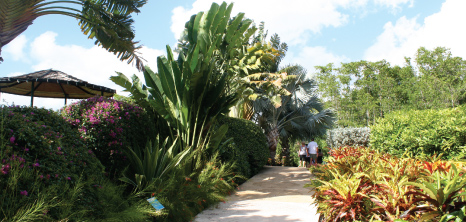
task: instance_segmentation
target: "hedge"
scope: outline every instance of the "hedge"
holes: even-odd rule
[[[224,160],[234,160],[236,163],[236,171],[246,177],[249,178],[258,173],[262,167],[266,164],[269,154],[266,137],[260,128],[252,122],[247,120],[229,117],[223,117],[218,121],[217,125],[227,124],[229,128],[225,138],[224,142],[231,138],[231,142],[225,145],[220,151],[221,158]]]
[[[466,131],[466,106],[462,106],[454,108],[437,110],[422,110],[400,111],[391,113],[384,118],[379,120],[371,128],[371,146],[376,149],[398,156],[405,154],[409,156],[430,156],[436,154],[442,154],[444,159],[450,159],[459,158],[465,155]]]

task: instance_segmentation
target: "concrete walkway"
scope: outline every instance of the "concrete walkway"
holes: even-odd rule
[[[289,221],[300,221],[317,222],[319,217],[316,213],[316,207],[312,205],[313,201],[311,197],[310,188],[304,188],[303,186],[308,183],[311,175],[307,169],[295,167],[267,166],[259,173],[240,186],[240,190],[238,190],[227,199],[226,203],[221,203],[217,206],[203,211],[193,220],[196,222],[221,221],[230,222],[245,222],[250,221],[259,222],[266,221],[270,222]]]

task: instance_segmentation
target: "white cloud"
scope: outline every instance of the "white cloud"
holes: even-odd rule
[[[466,38],[466,32],[461,28],[466,20],[466,14],[462,11],[466,6],[466,1],[462,0],[446,0],[443,4],[440,11],[425,18],[421,24],[417,23],[417,19],[413,18],[409,19],[404,16],[398,19],[394,25],[390,22],[386,23],[384,27],[384,32],[379,35],[375,43],[365,51],[364,59],[374,61],[385,59],[393,64],[404,65],[404,57],[409,57],[413,58],[418,48],[423,46],[431,50],[436,47],[445,47],[450,48],[454,56],[466,57],[466,44],[463,43]]]
[[[269,30],[269,34],[278,33],[282,40],[290,45],[302,44],[306,44],[311,34],[318,34],[324,27],[339,27],[348,23],[349,15],[341,12],[341,9],[356,9],[364,7],[368,4],[369,0],[291,0],[287,1],[279,0],[256,0],[252,1],[246,0],[236,0],[233,7],[232,16],[236,15],[240,12],[244,12],[246,17],[252,19],[257,23],[264,21],[267,30]],[[212,3],[212,0],[198,0],[193,3],[191,8],[178,7],[173,10],[171,30],[177,40],[184,29],[185,23],[189,20],[192,15],[202,11],[207,11]],[[388,7],[397,7],[408,2],[412,2],[414,0],[398,0],[394,1],[384,0],[373,0],[380,5]],[[219,3],[223,1],[217,0],[213,1]]]
[[[314,66],[320,66],[325,65],[329,63],[334,63],[337,67],[342,62],[348,62],[351,60],[344,56],[340,55],[336,55],[330,52],[324,47],[320,46],[314,47],[305,47],[296,55],[292,54],[288,54],[282,64],[299,64],[303,66],[307,69],[309,78],[316,71]]]
[[[399,8],[401,4],[402,5],[407,4],[409,3],[409,7],[413,7],[414,5],[414,0],[375,0],[375,3],[385,6],[395,9]]]
[[[282,40],[292,45],[307,42],[303,36],[307,36],[311,33],[319,33],[322,28],[330,26],[337,27],[342,25],[347,22],[347,15],[341,13],[336,9],[339,7],[346,7],[352,4],[359,4],[366,1],[344,0],[332,0],[334,1],[322,0],[311,1],[305,0],[295,0],[285,3],[281,0],[257,0],[253,1],[241,0],[237,0],[234,4],[232,16],[236,15],[240,12],[244,12],[246,17],[252,19],[257,23],[263,21],[270,34],[278,33]],[[192,15],[202,11],[207,11],[210,7],[212,0],[198,0],[193,3],[191,10],[182,7],[178,7],[173,10],[172,23],[171,29],[177,39],[178,39],[186,23]],[[214,1],[220,3],[223,1]]]
[[[75,77],[94,84],[116,89],[117,93],[121,93],[122,88],[113,83],[109,78],[118,72],[122,73],[129,77],[136,73],[143,81],[143,74],[130,64],[120,61],[116,56],[97,46],[90,48],[86,48],[75,45],[58,45],[55,41],[57,34],[52,32],[46,32],[34,39],[30,45],[31,47],[29,56],[33,62],[31,66],[31,72],[47,69],[53,69],[62,71]],[[156,69],[156,60],[157,56],[162,55],[164,51],[143,47],[140,51],[143,58],[147,60],[146,64],[154,70]],[[57,109],[63,106],[64,101],[59,99],[43,99],[35,98],[33,103],[37,106]],[[16,96],[3,93],[2,100],[5,99],[10,104],[14,103],[17,105],[30,105],[30,98],[26,97]]]
[[[15,39],[5,46],[4,51],[5,53],[9,53],[13,59],[13,60],[18,61],[18,60],[27,61],[27,60],[26,56],[24,52],[24,48],[26,47],[27,39],[25,35],[19,35],[19,36],[15,38]]]

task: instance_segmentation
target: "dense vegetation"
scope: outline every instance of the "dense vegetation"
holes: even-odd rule
[[[258,126],[250,121],[242,119],[226,117],[219,120],[218,122],[219,126],[224,124],[228,126],[228,131],[224,139],[225,145],[220,151],[220,155],[223,160],[233,161],[236,162],[236,168],[233,170],[248,178],[258,173],[261,168],[265,165],[269,156],[266,137]]]
[[[388,154],[366,148],[345,147],[331,151],[331,156],[328,160],[328,164],[310,168],[317,179],[310,182],[316,189],[313,195],[319,212],[323,221],[369,221],[373,220],[382,221],[465,221],[466,204],[464,196],[466,184],[466,177],[462,176],[466,171],[465,163],[440,161],[436,159],[424,160],[409,158],[398,158]]]
[[[84,219],[96,221],[104,218],[111,219],[119,218],[124,219],[147,217],[147,207],[142,207],[138,202],[123,196],[123,191],[120,187],[109,182],[104,175],[104,168],[97,158],[92,150],[87,147],[85,141],[75,129],[57,113],[51,110],[23,107],[1,107],[0,112],[1,117],[0,140],[0,188],[0,206],[1,210],[0,221],[27,221],[60,220],[64,218],[72,218],[78,220]]]
[[[319,67],[316,79],[306,78],[307,72],[301,65],[280,66],[288,48],[275,33],[268,42],[263,22],[258,27],[242,13],[231,17],[232,5],[213,3],[209,11],[192,15],[175,50],[167,46],[166,56],[157,57],[157,70],[137,65],[143,70],[144,80],[119,73],[110,79],[131,94],[125,101],[96,97],[65,107],[60,114],[50,110],[22,107],[1,107],[0,136],[0,193],[1,221],[38,221],[42,220],[75,221],[189,221],[205,208],[221,201],[241,183],[258,172],[264,164],[297,166],[297,142],[316,138],[321,148],[350,145],[363,147],[344,147],[325,153],[328,164],[311,168],[317,179],[310,182],[317,189],[313,196],[324,221],[367,221],[371,220],[394,221],[429,219],[436,221],[464,220],[466,209],[464,196],[466,183],[464,163],[450,161],[464,156],[465,132],[465,60],[452,56],[448,49],[438,47],[432,51],[422,48],[418,50],[414,67],[408,57],[404,67],[392,67],[387,61],[343,63],[338,69],[331,64]],[[334,124],[336,116],[338,126],[371,126],[371,149],[365,148],[369,141],[369,128],[338,128],[327,132]],[[147,203],[147,198],[156,198],[165,208],[156,210]],[[129,54],[120,55],[121,59],[134,59],[134,44],[129,44]],[[130,1],[132,5],[127,11],[135,11],[146,2]],[[126,37],[133,39],[132,31]]]
[[[411,59],[407,57],[405,66],[392,66],[385,60],[374,62],[363,61],[346,63],[342,63],[338,69],[332,64],[317,67],[316,79],[319,86],[319,94],[328,107],[333,109],[337,112],[338,120],[337,124],[342,127],[355,126],[368,126],[374,123],[377,118],[383,117],[392,111],[413,109],[417,110],[445,108],[452,108],[464,103],[466,86],[464,82],[466,71],[466,61],[459,57],[454,57],[448,49],[440,47],[430,50],[422,47],[417,50],[413,65]]]
[[[225,124],[214,127],[218,119],[227,114],[240,98],[242,88],[236,85],[235,81],[240,74],[234,70],[231,61],[243,56],[240,49],[256,30],[250,19],[243,19],[244,14],[240,13],[230,20],[231,5],[213,3],[209,12],[196,14],[186,24],[185,34],[180,41],[178,58],[175,57],[171,48],[167,46],[167,56],[158,57],[157,73],[153,71],[147,66],[144,70],[145,85],[134,75],[131,81],[122,73],[110,78],[131,93],[131,99],[153,116],[157,136],[150,138],[153,143],[148,143],[143,150],[130,150],[129,160],[131,164],[122,180],[134,186],[136,190],[151,194],[167,207],[158,219],[166,221],[189,221],[199,212],[207,206],[221,200],[236,186],[238,180],[245,177],[234,172],[236,160],[221,161],[219,154],[229,127]],[[260,162],[251,163],[255,172],[262,166]]]
[[[181,39],[178,58],[174,57],[172,50],[167,46],[167,56],[158,57],[157,73],[148,67],[144,68],[145,84],[141,84],[136,77],[130,81],[121,73],[111,79],[131,93],[129,101],[134,101],[135,105],[124,102],[96,97],[64,108],[61,117],[53,111],[41,111],[31,107],[31,112],[25,108],[14,118],[2,125],[1,155],[2,159],[0,182],[9,195],[3,195],[1,220],[14,220],[20,216],[28,220],[61,220],[80,221],[85,220],[146,221],[154,218],[158,221],[189,221],[205,207],[223,200],[237,185],[238,180],[248,179],[234,171],[236,159],[220,160],[219,151],[228,129],[227,124],[212,129],[218,118],[227,114],[240,98],[242,87],[237,84],[239,73],[249,68],[234,69],[231,61],[252,56],[239,50],[248,44],[248,40],[256,31],[251,20],[245,19],[242,13],[231,19],[232,5],[213,3],[209,12],[194,15],[186,26],[186,36]],[[252,149],[250,177],[265,164],[265,140],[259,141],[257,150]],[[156,197],[165,208],[157,211],[149,205],[145,199]],[[52,115],[55,119],[43,123],[39,120],[30,121],[29,115],[36,117],[36,113],[42,113],[38,117]],[[256,127],[255,135],[265,137]],[[102,163],[110,174],[104,174]],[[2,115],[2,122],[8,119]],[[209,38],[205,38],[205,33],[210,34]],[[211,31],[199,31],[199,28]],[[249,122],[248,127],[255,128]]]
[[[111,178],[119,177],[118,172],[121,172],[126,166],[126,158],[123,151],[128,147],[137,148],[145,146],[147,138],[153,134],[153,131],[148,114],[139,107],[126,102],[119,101],[112,99],[98,96],[75,103],[68,106],[61,110],[62,116],[78,131],[79,131],[87,146],[96,156],[105,167],[107,172]]]
[[[405,155],[413,157],[427,157],[441,154],[443,159],[460,159],[465,157],[466,151],[465,145],[466,143],[466,108],[464,105],[455,108],[436,110],[422,110],[400,111],[393,112],[381,119],[379,119],[375,125],[371,126],[371,146],[375,149],[394,155],[399,156]]]

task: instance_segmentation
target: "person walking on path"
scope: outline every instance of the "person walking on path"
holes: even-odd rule
[[[319,149],[318,150],[318,145],[314,140],[312,137],[311,142],[308,143],[308,146],[307,146],[310,158],[310,163],[313,164],[317,164],[317,156]]]
[[[306,167],[306,155],[307,151],[306,151],[307,149],[306,144],[303,142],[301,142],[300,148],[298,152],[299,154],[299,166],[297,167]]]

